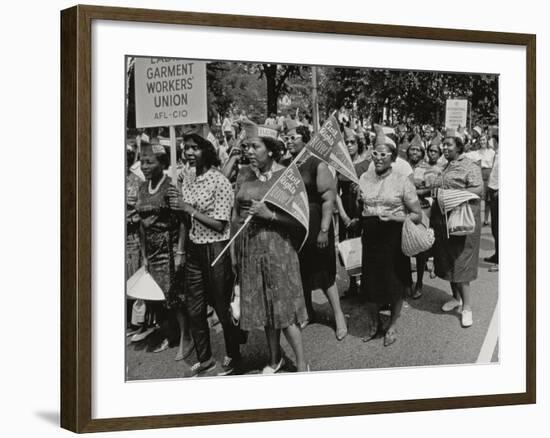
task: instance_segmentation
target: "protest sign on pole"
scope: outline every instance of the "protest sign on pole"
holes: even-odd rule
[[[264,201],[272,204],[284,211],[296,219],[305,229],[305,236],[302,243],[302,247],[306,240],[309,230],[309,206],[306,188],[300,173],[295,163],[293,161],[264,197]]]
[[[445,128],[452,128],[456,130],[460,128],[466,128],[467,126],[468,100],[464,99],[449,99],[446,101],[445,120]]]
[[[334,168],[338,172],[352,181],[358,184],[359,183],[356,171],[346,146],[342,135],[340,131],[338,121],[333,114],[325,123],[318,133],[313,137],[309,143],[305,146],[310,153]]]
[[[157,127],[169,127],[170,139],[171,174],[173,185],[176,181],[176,142],[175,125],[207,123],[207,115],[206,62],[199,61],[167,58],[137,57],[135,61],[135,88],[136,128]]]
[[[161,127],[188,124],[203,123],[207,122],[206,87],[206,63],[202,61],[187,60],[167,58],[135,58],[135,77],[136,127]]]

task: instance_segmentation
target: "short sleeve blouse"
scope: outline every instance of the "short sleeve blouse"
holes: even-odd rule
[[[192,219],[191,229],[189,235],[192,242],[199,244],[216,242],[228,240],[230,236],[230,224],[231,212],[233,205],[233,193],[231,185],[228,179],[217,169],[210,169],[203,174],[196,176],[189,175],[183,180],[181,189],[183,200],[201,213],[211,218],[218,220],[227,222],[222,232],[218,232],[206,226],[196,219]]]
[[[444,168],[442,172],[442,188],[447,189],[464,189],[476,187],[481,187],[483,184],[481,170],[480,166],[464,155],[461,155],[455,160],[449,162]]]
[[[359,183],[363,205],[362,216],[377,216],[383,214],[401,216],[405,216],[407,213],[406,203],[418,201],[415,187],[409,177],[391,170],[387,173],[380,176],[375,173],[365,172],[361,177]]]

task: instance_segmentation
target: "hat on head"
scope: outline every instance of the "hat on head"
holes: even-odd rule
[[[438,147],[441,149],[442,140],[443,138],[440,132],[437,132],[436,134],[431,140],[429,145],[431,146],[433,145]]]
[[[387,134],[383,126],[375,124],[374,125],[374,129],[376,134],[375,143],[374,147],[381,145],[389,145],[394,148],[396,148],[396,144],[391,138],[386,135]],[[392,132],[393,132],[393,128],[390,128]]]
[[[153,154],[158,155],[162,155],[167,153],[165,148],[161,143],[162,140],[160,140],[156,137],[153,137],[150,142],[148,142],[142,143],[142,147],[145,147],[150,146],[152,149]]]
[[[248,138],[267,137],[274,138],[272,139],[277,139],[279,135],[277,129],[270,125],[269,126],[261,125],[257,125],[253,122],[248,119],[244,119],[242,123],[245,131]]]
[[[296,128],[301,125],[293,119],[289,119],[285,120],[286,131],[288,132],[296,129]]]
[[[481,136],[483,132],[483,131],[481,127],[476,125],[473,129],[477,134]]]
[[[413,138],[410,143],[410,146],[416,146],[422,148],[420,149],[424,149],[424,147],[423,143],[419,134],[415,134]]]
[[[358,135],[356,131],[352,129],[345,127],[344,128],[344,139],[354,138],[355,140],[358,136]]]
[[[448,137],[459,138],[462,140],[464,139],[464,135],[454,128],[450,127],[445,129],[445,137]]]

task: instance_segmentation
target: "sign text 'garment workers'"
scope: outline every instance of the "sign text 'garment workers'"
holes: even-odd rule
[[[467,123],[467,117],[468,101],[464,99],[449,99],[446,101],[445,122],[445,128],[452,128],[454,129],[465,128]]]
[[[135,58],[135,91],[136,113],[136,127],[144,127],[169,126],[207,122],[206,62],[200,61],[166,58]]]

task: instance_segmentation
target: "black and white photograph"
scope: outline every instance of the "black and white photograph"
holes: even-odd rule
[[[126,291],[117,291],[126,302],[126,319],[125,336],[126,381],[338,371],[378,368],[444,366],[499,363],[499,251],[498,247],[499,151],[499,74],[337,66],[131,56],[125,58],[126,247],[125,254]]]

